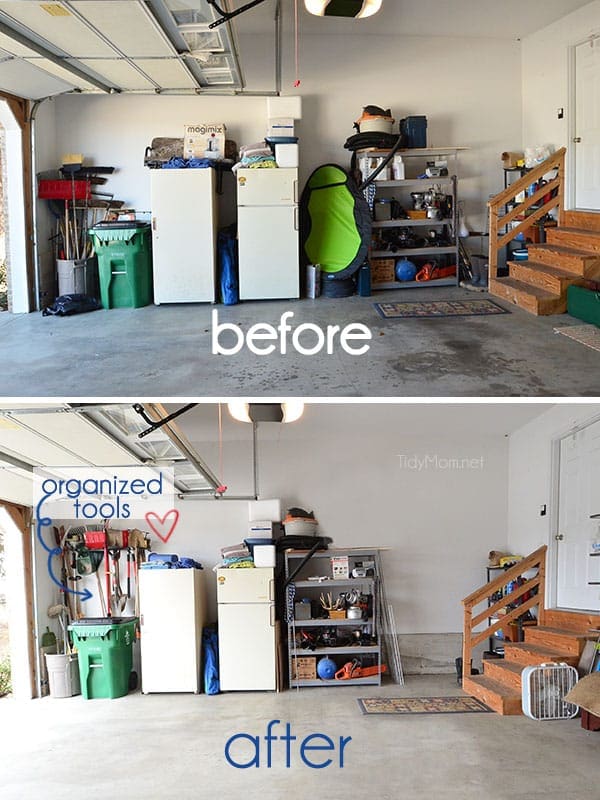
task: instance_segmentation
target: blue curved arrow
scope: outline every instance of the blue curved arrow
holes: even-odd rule
[[[79,595],[84,602],[93,596],[92,592],[87,588],[82,591],[78,591],[70,588],[57,579],[52,570],[52,558],[62,555],[62,551],[60,547],[49,548],[45,541],[41,532],[43,527],[49,527],[52,523],[52,519],[48,517],[41,517],[40,515],[42,504],[51,494],[46,494],[40,500],[36,508],[36,532],[38,540],[48,555],[47,565],[50,578],[63,592],[67,592],[75,595]]]
[[[52,570],[52,558],[61,553],[60,547],[49,551],[48,558],[48,570],[51,580],[63,591],[81,596],[82,601],[89,600],[93,595],[91,591],[87,588],[82,591],[78,591],[70,588],[57,579]]]

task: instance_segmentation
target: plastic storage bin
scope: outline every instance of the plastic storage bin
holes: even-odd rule
[[[600,292],[593,291],[576,285],[570,285],[567,290],[567,310],[570,315],[585,322],[600,327]]]
[[[101,302],[105,309],[120,307],[131,307],[136,308],[152,303],[152,276],[151,233],[149,224],[137,222],[117,222],[115,223],[100,223],[89,230],[98,260]]]
[[[80,684],[77,657],[69,654],[52,654],[46,653],[45,656],[48,675],[48,683],[50,696],[57,698],[65,698],[80,694]]]
[[[400,129],[403,139],[403,146],[410,148],[427,148],[427,116],[411,116],[401,120],[400,125]]]
[[[135,637],[136,617],[109,617],[82,619],[68,627],[73,634],[73,641],[78,653],[79,673],[82,694],[85,699],[106,698],[116,698],[126,695],[129,690],[130,675],[132,670],[132,647]]]

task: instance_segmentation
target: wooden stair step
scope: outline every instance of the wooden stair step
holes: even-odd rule
[[[544,626],[532,626],[524,629],[524,635],[526,643],[535,643],[539,645],[546,645],[550,648],[555,649],[579,656],[582,652],[585,646],[586,641],[590,639],[595,640],[597,635],[590,633],[588,634],[576,631],[559,628],[555,628]]]
[[[546,627],[558,628],[578,631],[584,634],[589,634],[590,629],[600,629],[600,614],[585,612],[566,611],[555,609],[545,609],[543,613],[543,622]]]
[[[600,231],[582,229],[564,226],[566,227],[549,228],[546,232],[547,242],[583,250],[584,252],[600,253]]]
[[[508,661],[505,659],[483,659],[484,675],[489,678],[507,687],[512,690],[519,692],[521,691],[521,674],[523,669],[523,665]]]
[[[526,666],[532,666],[548,662],[563,662],[576,667],[579,660],[579,655],[558,650],[552,648],[541,644],[534,644],[533,642],[511,643],[506,642],[504,650],[505,656],[504,661],[517,664],[522,668]]]
[[[566,297],[562,297],[535,286],[509,277],[490,279],[489,290],[492,295],[506,299],[527,311],[536,315],[547,315],[565,313],[567,305]]]
[[[540,263],[591,279],[600,276],[600,255],[586,252],[557,244],[541,244],[528,246],[529,260]]]
[[[571,284],[585,284],[585,278],[532,260],[526,261],[508,261],[510,277],[520,282],[535,286],[557,295],[562,295]]]
[[[465,677],[463,681],[463,690],[469,695],[479,700],[496,712],[503,715],[522,715],[521,693],[514,690],[484,675]]]
[[[581,211],[572,210],[564,212],[564,225],[581,229],[593,230],[600,231],[600,212],[594,211]]]

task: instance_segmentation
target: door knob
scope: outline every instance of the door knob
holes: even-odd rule
[[[574,139],[573,137],[573,142],[576,143],[581,143],[582,140],[581,137],[575,137]]]
[[[555,538],[558,541],[563,541],[564,539],[564,535],[560,533],[556,535]]]

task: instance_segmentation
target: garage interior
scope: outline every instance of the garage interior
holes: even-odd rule
[[[463,0],[451,9],[430,0],[374,3],[376,13],[361,19],[347,18],[370,3],[324,3],[326,17],[309,12],[310,3],[273,0],[252,4],[199,0],[74,0],[70,2],[0,2],[0,121],[3,127],[4,291],[7,313],[0,313],[4,350],[4,396],[106,396],[106,364],[114,365],[110,394],[220,396],[273,394],[335,396],[598,396],[597,288],[600,277],[597,154],[600,145],[594,108],[599,1],[559,0],[498,3]],[[321,251],[304,235],[311,208],[295,207],[315,168],[331,163],[348,170],[354,155],[363,179],[398,137],[400,162],[391,161],[365,191],[371,218],[352,261],[342,260],[344,237],[334,236],[332,263],[320,257],[322,294],[313,299],[305,268]],[[367,356],[315,353],[307,371],[304,355],[274,353],[267,359],[247,351],[216,359],[211,350],[214,309],[221,319],[247,330],[256,324],[275,325],[285,311],[294,311],[296,325],[363,324],[373,335]],[[102,303],[102,310],[67,318],[41,317],[62,290],[79,282]],[[241,180],[264,198],[268,181],[285,181],[284,169],[298,186],[285,206],[246,207]],[[238,305],[231,300],[215,231],[227,231],[239,251]],[[132,243],[126,266],[111,266],[106,242]],[[202,169],[150,169],[185,155],[213,165]],[[185,129],[218,128],[210,145],[185,140]],[[347,146],[349,140],[375,130],[377,145]],[[214,184],[188,195],[179,179]],[[416,304],[399,318],[385,316],[391,305]],[[250,169],[253,159],[275,162],[279,170]],[[250,152],[235,175],[230,168],[247,146]],[[91,237],[86,233],[97,222],[108,224]],[[94,285],[94,250],[98,259],[99,284]],[[215,160],[213,146],[231,159]]]
[[[233,403],[225,404],[91,403],[5,403],[0,407],[1,525],[4,541],[13,696],[0,698],[3,720],[1,773],[4,797],[64,796],[65,789],[119,792],[135,798],[219,794],[230,798],[253,789],[279,798],[293,780],[300,798],[321,790],[337,797],[363,784],[384,797],[442,792],[447,796],[508,798],[519,792],[537,797],[594,796],[599,716],[586,700],[577,711],[552,684],[540,708],[533,705],[524,677],[551,658],[578,681],[572,691],[598,684],[599,573],[598,482],[600,467],[600,406],[596,403]],[[129,518],[41,517],[56,508],[36,502],[53,491],[44,481],[102,474],[120,480],[123,469],[173,470],[171,523],[144,486],[143,503],[157,513]],[[269,628],[276,647],[269,660],[244,607],[223,594],[227,584],[273,575],[262,559],[275,558],[276,616]],[[200,643],[189,608],[194,607],[204,629],[217,622],[220,692],[216,692],[214,662],[203,644],[203,661],[194,660],[192,684],[181,666],[191,658],[186,643]],[[476,700],[482,713],[409,713],[395,723],[396,713],[360,713],[404,701],[420,704],[437,698],[447,703]],[[151,581],[189,580],[203,584],[197,596],[173,589],[152,599]],[[90,556],[105,535],[118,537],[111,545],[107,592],[103,595],[104,562]],[[299,743],[318,732],[335,744],[335,752],[302,751]],[[361,587],[353,605],[332,603],[341,587]],[[129,624],[138,625],[139,637],[124,643],[109,637]],[[265,745],[270,719],[275,736],[290,725],[287,755],[280,738]],[[43,654],[62,662],[62,672],[42,669]],[[295,535],[307,536],[313,547],[289,549]],[[140,559],[134,531],[151,539]],[[349,738],[343,766],[338,762],[338,738]],[[72,568],[73,536],[86,538]],[[115,502],[106,489],[96,498],[90,489],[88,501]],[[158,643],[152,628],[155,613],[163,615]],[[358,625],[360,644],[342,637]],[[64,636],[78,651],[76,659],[62,643]],[[245,540],[252,544],[251,556],[239,554]],[[96,576],[83,566],[86,557],[96,564]],[[292,567],[313,551],[301,572]],[[231,629],[237,653],[226,648]],[[83,497],[63,491],[65,503]],[[126,682],[114,690],[107,676]],[[323,639],[333,625],[337,641]]]

